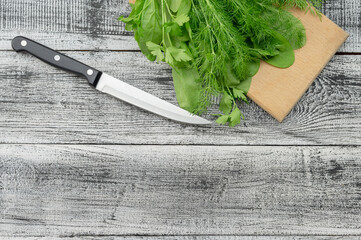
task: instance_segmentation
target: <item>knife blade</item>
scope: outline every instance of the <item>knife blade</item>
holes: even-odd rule
[[[70,71],[87,78],[89,84],[98,90],[143,109],[175,121],[189,124],[202,125],[206,125],[211,124],[211,122],[201,117],[192,114],[187,111],[168,102],[148,93],[126,83],[107,74],[86,65],[76,60],[43,45],[35,41],[19,35],[12,40],[12,47],[16,52],[25,51],[45,62],[49,64],[64,70]]]

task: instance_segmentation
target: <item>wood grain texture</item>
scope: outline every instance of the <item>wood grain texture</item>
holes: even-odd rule
[[[237,236],[209,235],[195,236],[191,236],[180,235],[176,236],[99,236],[65,237],[26,237],[27,240],[80,240],[84,239],[89,240],[148,240],[217,240],[278,240],[360,240],[361,237],[357,236]],[[20,240],[25,239],[22,237],[10,237],[4,238],[0,237],[1,240]]]
[[[94,236],[110,236],[140,234],[161,235],[215,234],[266,235],[306,235],[361,235],[361,147],[255,147],[139,146],[39,145],[0,145],[0,198],[1,224],[0,233],[1,237],[14,236],[20,237],[31,236],[65,237]]]
[[[308,89],[309,87],[348,37],[349,35],[325,16],[320,21],[319,16],[309,13],[306,14],[299,9],[292,9],[291,12],[295,16],[302,22],[306,30],[307,42],[305,46],[295,51],[295,61],[293,65],[286,69],[281,69],[270,65],[262,61],[258,73],[254,76],[249,90],[247,96],[280,122],[282,122],[296,104]]]
[[[324,7],[323,11],[327,17],[328,17],[333,21],[340,26],[350,34],[350,38],[348,39],[346,43],[339,51],[345,52],[349,52],[353,53],[357,52],[361,52],[361,35],[360,31],[361,23],[361,1],[355,0],[328,0],[324,2]]]
[[[66,50],[138,50],[137,44],[133,39],[132,34],[124,30],[124,24],[117,21],[117,17],[121,15],[127,15],[131,12],[127,0],[64,0],[60,1],[52,0],[43,0],[39,1],[27,0],[0,0],[0,50],[11,50],[10,42],[12,38],[18,35],[23,35],[40,41],[57,49]],[[344,29],[351,34],[349,39],[346,44],[340,51],[347,52],[361,52],[361,39],[359,31],[361,20],[361,2],[358,0],[330,0],[325,4],[324,13]]]
[[[180,124],[149,113],[92,89],[84,79],[54,68],[25,53],[0,52],[0,133],[0,143],[73,143],[110,144],[163,144],[252,145],[361,145],[361,56],[336,56],[323,72],[284,122],[280,124],[255,104],[240,106],[246,118],[241,125],[235,128],[214,125],[210,127],[200,127]],[[167,65],[150,63],[139,53],[115,52],[66,52],[68,55],[104,71],[154,95],[176,104],[176,99],[171,78],[171,71]],[[207,119],[214,120],[214,117],[208,114]],[[218,113],[215,107],[210,113]]]
[[[0,0],[0,29],[1,34],[0,45],[0,49],[5,50],[11,50],[10,42],[12,38],[18,35],[23,35],[40,41],[57,49],[98,50],[131,50],[129,49],[138,50],[137,44],[133,39],[132,33],[125,31],[124,26],[117,18],[121,15],[125,15],[129,14],[131,9],[127,0],[55,0],[43,0],[39,1],[27,0]]]
[[[102,70],[168,101],[176,103],[169,67],[148,62],[140,53],[131,33],[124,31],[124,25],[115,19],[121,14],[129,15],[130,9],[126,0],[0,0],[0,239],[54,239],[147,240],[174,239],[195,240],[218,239],[224,240],[247,239],[256,240],[361,239],[361,92],[361,56],[336,56],[330,63],[284,122],[280,124],[253,103],[249,106],[240,106],[248,119],[235,129],[215,125],[208,128],[195,127],[172,122],[97,92],[87,85],[86,80],[53,68],[28,55],[11,52],[10,40],[17,35],[28,36]],[[352,53],[361,51],[361,38],[359,32],[361,21],[361,2],[357,0],[329,0],[324,7],[325,14],[352,35],[340,51]],[[125,50],[129,52],[108,52],[107,50]],[[89,50],[89,52],[76,52],[68,50]]]

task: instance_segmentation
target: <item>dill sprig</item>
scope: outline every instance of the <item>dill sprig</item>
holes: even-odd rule
[[[193,43],[196,47],[194,66],[198,68],[200,74],[204,81],[204,86],[213,89],[217,93],[228,89],[221,76],[223,74],[226,63],[231,61],[237,68],[237,76],[241,79],[247,78],[248,68],[248,63],[251,59],[249,49],[244,37],[233,24],[233,19],[227,11],[227,7],[217,0],[192,0],[191,26],[193,33]]]
[[[320,12],[319,10],[321,9],[322,5],[325,0],[266,0],[278,6],[283,6],[288,8],[292,8],[296,7],[301,9],[303,10],[310,11],[313,13],[320,14]]]

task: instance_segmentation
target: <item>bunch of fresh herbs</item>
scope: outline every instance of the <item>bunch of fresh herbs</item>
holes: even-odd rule
[[[220,124],[238,125],[243,116],[237,105],[237,100],[248,103],[246,95],[249,89],[252,78],[258,71],[261,59],[278,68],[288,68],[295,62],[294,50],[303,47],[306,42],[306,34],[303,24],[286,9],[296,7],[319,14],[318,9],[321,5],[323,0],[137,0],[135,4],[131,4],[133,12],[126,18],[120,16],[120,20],[126,23],[126,30],[134,31],[134,35],[142,52],[149,60],[168,63],[173,68],[173,80],[178,102],[181,107],[193,113],[198,114],[205,112],[214,96],[221,96],[219,107],[221,113],[216,121]]]

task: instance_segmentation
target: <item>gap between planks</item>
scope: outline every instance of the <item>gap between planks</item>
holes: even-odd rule
[[[104,50],[86,49],[77,49],[73,50],[69,49],[56,49],[56,51],[71,52],[118,52],[123,53],[121,52],[129,53],[127,52],[139,53],[142,51],[138,50]],[[361,52],[336,52],[335,55],[361,55]],[[1,50],[0,48],[0,52],[13,52],[13,50]]]
[[[169,147],[173,147],[177,146],[182,147],[216,147],[214,146],[221,147],[305,147],[309,148],[328,147],[340,147],[344,148],[351,147],[360,147],[361,144],[350,144],[346,145],[332,144],[322,144],[318,145],[304,144],[298,145],[300,144],[283,144],[279,145],[271,144],[258,144],[254,145],[240,144],[195,144],[189,143],[191,144],[158,144],[148,143],[140,144],[118,143],[61,143],[1,143],[0,141],[0,146],[14,146],[18,145],[37,146],[105,146],[103,147],[110,146],[136,146],[134,147],[141,146],[152,146]]]
[[[65,236],[53,237],[52,236],[51,240],[80,240],[85,238],[89,240],[95,239],[100,240],[208,240],[216,238],[222,240],[312,240],[331,240],[335,239],[340,240],[357,240],[361,239],[361,236],[355,235],[341,236],[343,235],[68,235],[70,236],[64,235]],[[29,236],[27,237],[5,237],[7,238],[0,237],[0,240],[15,240],[30,239],[34,240],[47,239],[51,239],[43,236]]]

